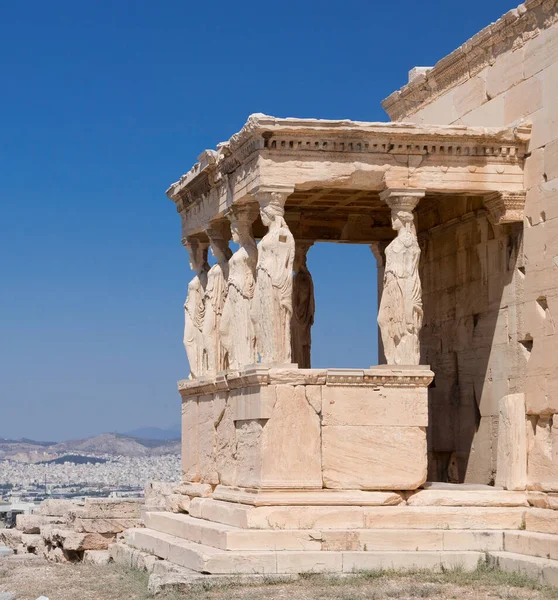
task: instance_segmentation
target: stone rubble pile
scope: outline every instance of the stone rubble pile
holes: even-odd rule
[[[36,554],[54,562],[86,562],[105,565],[109,560],[108,546],[117,540],[117,536],[129,528],[143,527],[141,516],[142,501],[134,499],[88,498],[83,503],[62,499],[45,500],[41,505],[37,514],[16,516],[16,529],[0,529],[0,544],[9,547],[17,554]]]

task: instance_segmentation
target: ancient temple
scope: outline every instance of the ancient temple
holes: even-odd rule
[[[341,571],[384,566],[474,563],[485,550],[518,552],[528,532],[558,533],[558,519],[548,532],[548,519],[558,487],[558,454],[553,427],[558,371],[553,361],[558,280],[558,210],[558,8],[555,1],[531,0],[505,15],[432,68],[413,69],[409,84],[383,102],[392,122],[380,123],[250,116],[242,129],[215,149],[202,152],[197,163],[166,191],[182,220],[182,237],[193,273],[186,298],[184,340],[191,375],[178,383],[183,413],[183,494],[190,498],[189,515],[148,514],[148,529],[130,533],[131,544],[200,572],[287,572],[318,569]],[[311,333],[316,311],[312,275],[305,260],[310,248],[323,241],[369,245],[378,267],[379,324],[381,364],[364,369],[311,368]],[[208,250],[216,259],[210,268]],[[403,555],[417,553],[410,563]]]

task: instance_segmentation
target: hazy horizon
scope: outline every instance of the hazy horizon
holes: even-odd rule
[[[72,437],[61,439],[37,439],[26,436],[21,436],[16,438],[12,438],[5,436],[0,436],[0,441],[16,441],[27,440],[39,443],[57,443],[89,438],[107,434],[132,437],[140,439],[161,440],[179,439],[181,430],[179,424],[173,427],[141,427],[133,430],[125,431],[100,431],[89,436]],[[164,433],[170,435],[175,433],[175,437],[159,437]],[[151,435],[147,433],[148,431],[152,432]],[[153,433],[158,433],[154,437]]]

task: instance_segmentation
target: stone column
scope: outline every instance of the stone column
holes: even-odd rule
[[[420,365],[420,356],[419,333],[423,323],[422,293],[419,272],[420,249],[415,228],[413,211],[419,201],[425,194],[425,190],[407,189],[388,189],[380,194],[381,199],[386,202],[391,209],[392,226],[398,236],[386,247],[382,296],[379,308],[378,319],[387,365]]]
[[[385,268],[385,252],[388,242],[380,241],[370,243],[370,248],[376,260],[377,268],[377,288],[378,294],[377,299],[378,307],[380,306],[383,289],[383,284]],[[378,364],[383,364],[385,361],[384,349],[380,329],[378,324]]]
[[[231,224],[232,240],[240,246],[229,260],[229,273],[227,283],[227,293],[220,324],[220,334],[223,353],[223,365],[225,369],[237,370],[256,362],[256,357],[253,325],[250,314],[250,309],[255,287],[256,269],[258,252],[252,231],[252,224],[257,214],[257,208],[253,205],[233,205],[227,215]]]
[[[190,267],[196,274],[189,284],[187,297],[184,305],[185,317],[184,343],[190,367],[190,378],[196,378],[203,374],[203,336],[202,331],[203,327],[205,303],[204,302],[209,266],[207,261],[208,247],[207,243],[194,238],[187,238],[184,243],[189,255]]]
[[[229,271],[229,260],[232,254],[228,244],[230,237],[230,231],[223,222],[210,226],[206,231],[209,241],[211,251],[217,262],[209,270],[205,295],[205,312],[203,324],[203,361],[204,372],[214,374],[225,369],[224,353],[221,345],[220,326],[223,310],[227,294]]]
[[[284,219],[284,204],[292,190],[260,190],[254,194],[259,204],[261,220],[269,230],[258,245],[258,256],[255,292],[252,302],[251,315],[255,333],[256,349],[261,363],[268,365],[291,363],[292,358],[291,343],[291,320],[293,312],[293,268],[295,249],[294,239]]]
[[[298,364],[298,368],[311,368],[311,329],[314,322],[315,304],[313,279],[306,264],[307,252],[314,243],[301,240],[295,240],[295,253],[293,267],[294,272],[293,279],[293,313],[291,321],[291,334],[292,362]]]

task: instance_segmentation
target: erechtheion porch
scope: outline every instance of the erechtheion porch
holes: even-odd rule
[[[515,267],[523,210],[523,163],[529,128],[495,129],[288,119],[252,115],[243,129],[215,151],[203,151],[198,164],[167,191],[182,218],[182,234],[196,275],[190,284],[186,308],[185,344],[191,367],[191,378],[180,383],[184,414],[183,466],[185,479],[229,487],[289,489],[414,489],[429,480],[491,482],[497,457],[474,449],[487,439],[496,447],[492,429],[500,398],[510,392],[497,384],[513,378],[514,360],[493,376],[490,354],[499,326],[521,274]],[[385,365],[366,370],[310,369],[310,349],[313,314],[312,280],[304,259],[310,245],[322,241],[368,244],[377,259],[380,300],[379,320]],[[458,394],[444,384],[454,360],[470,364],[470,381],[463,381]],[[210,269],[206,257],[210,245],[218,262]],[[228,245],[231,235],[240,248],[232,257]],[[447,346],[456,346],[448,360]]]
[[[192,373],[180,383],[183,425],[182,454],[183,480],[176,501],[189,516],[147,511],[145,529],[127,531],[128,544],[202,573],[286,573],[312,570],[347,571],[379,564],[404,565],[476,564],[482,550],[502,548],[497,530],[520,528],[526,513],[525,483],[525,429],[513,415],[521,409],[495,374],[510,381],[514,364],[496,366],[500,356],[491,352],[496,338],[506,354],[500,320],[507,321],[521,279],[520,257],[524,155],[530,128],[487,129],[284,119],[253,115],[240,133],[214,151],[204,151],[195,167],[167,191],[182,217],[182,237],[194,272],[186,298],[184,341]],[[310,352],[314,305],[312,277],[304,258],[312,244],[322,241],[368,244],[377,260],[380,301],[378,320],[386,363],[365,369],[312,369]],[[426,480],[490,482],[492,452],[478,451],[494,418],[494,405],[505,412],[498,438],[498,483],[510,492],[483,486],[472,491],[422,489]],[[447,384],[456,360],[471,376],[457,390]],[[478,529],[483,533],[447,531],[439,529]],[[239,246],[234,253],[228,248],[230,238]],[[400,532],[401,528],[424,529],[418,533]],[[209,247],[216,261],[208,265]],[[452,421],[468,424],[456,430]]]
[[[473,568],[486,559],[505,569],[526,571],[556,585],[558,551],[557,371],[555,359],[558,274],[558,203],[556,2],[529,0],[480,32],[432,68],[413,69],[409,83],[383,103],[394,124],[287,119],[253,115],[237,135],[199,157],[199,162],[167,191],[182,218],[182,238],[193,268],[186,305],[185,344],[191,368],[190,377],[179,382],[183,413],[183,481],[164,505],[187,514],[172,514],[148,507],[145,528],[126,532],[128,545],[201,573],[291,573],[392,568]],[[363,369],[316,368],[311,363],[312,323],[322,306],[313,300],[312,246],[320,242],[367,244],[374,256],[378,272],[378,308],[365,317],[380,328],[379,364]],[[368,278],[373,259],[358,266],[360,277]],[[358,290],[357,285],[346,289],[347,312]],[[332,273],[331,285],[340,285],[337,271]],[[370,364],[376,360],[371,335]],[[206,262],[210,246],[216,261]]]

